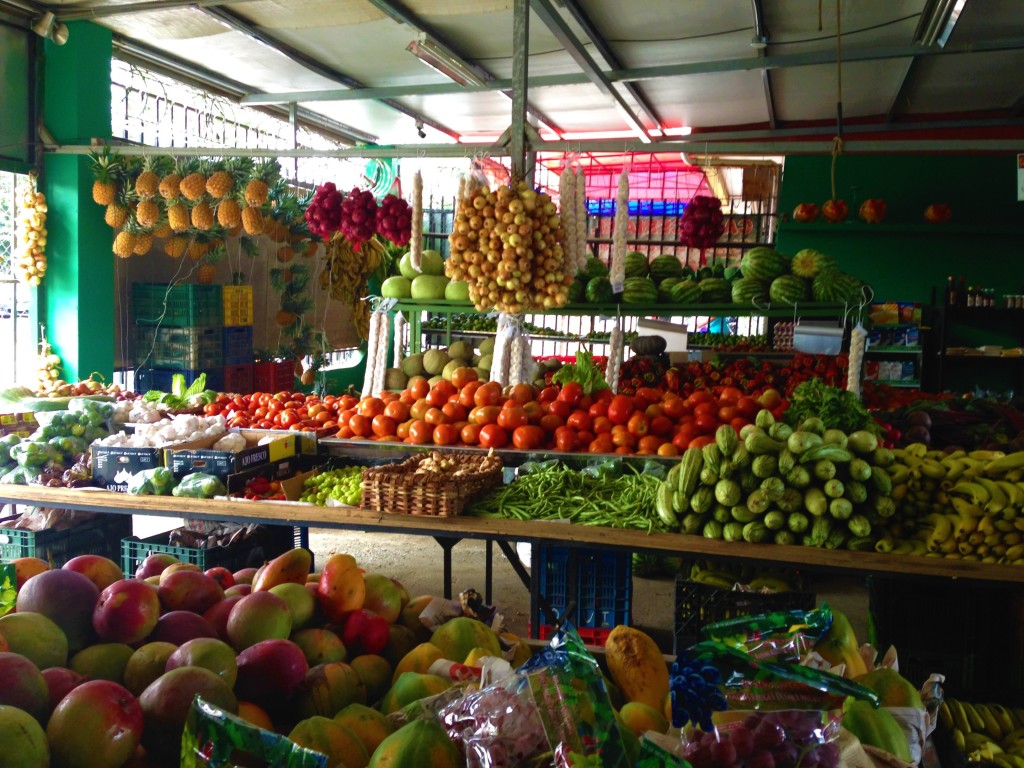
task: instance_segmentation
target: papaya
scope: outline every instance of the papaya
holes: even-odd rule
[[[659,733],[664,733],[668,730],[669,722],[659,710],[637,701],[626,702],[619,713],[624,725],[638,738],[648,731],[655,731]]]
[[[894,755],[906,763],[911,763],[911,758],[908,740],[895,718],[887,710],[874,708],[870,702],[849,698],[844,705],[843,712],[842,726],[858,738],[862,744],[872,746]]]
[[[831,608],[832,622],[828,631],[816,644],[814,650],[833,666],[845,663],[846,667],[844,677],[855,679],[867,673],[866,665],[860,655],[858,642],[848,619],[841,611]]]
[[[612,679],[628,701],[637,701],[645,704],[655,710],[661,710],[669,689],[669,676],[668,667],[657,644],[645,632],[620,624],[611,631],[605,643],[606,660]]]
[[[293,548],[268,562],[257,574],[252,584],[252,592],[265,591],[281,584],[288,583],[304,584],[312,568],[313,559],[310,551],[303,548]]]
[[[431,643],[425,642],[415,647],[404,656],[395,667],[392,678],[392,686],[404,672],[426,673],[431,665],[438,660],[444,658],[441,649]]]
[[[288,738],[298,745],[326,755],[328,759],[327,765],[335,766],[342,765],[352,768],[366,768],[369,762],[369,754],[364,744],[353,731],[341,723],[323,716],[313,716],[299,722],[289,734]]]
[[[855,681],[875,692],[878,696],[882,707],[911,707],[917,709],[925,709],[924,705],[917,689],[897,672],[888,668],[880,668],[859,677]]]
[[[348,728],[363,742],[368,754],[372,755],[381,742],[391,733],[392,729],[390,722],[382,713],[359,703],[354,703],[347,706],[334,716],[334,720]]]
[[[451,741],[441,726],[435,721],[419,719],[406,724],[383,740],[374,752],[369,763],[369,768],[461,768],[465,762],[456,746]]]
[[[431,638],[431,642],[441,649],[444,658],[460,663],[463,663],[473,648],[480,648],[491,652],[493,656],[501,656],[500,643],[496,634],[485,623],[466,617],[455,617],[436,629]]]

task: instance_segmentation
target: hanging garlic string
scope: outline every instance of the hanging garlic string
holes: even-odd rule
[[[575,198],[575,228],[577,240],[576,248],[577,260],[577,272],[585,272],[588,255],[587,241],[588,229],[588,215],[586,205],[586,181],[583,167],[578,167],[577,172],[577,177],[574,182]]]
[[[851,338],[850,351],[848,357],[848,365],[846,389],[860,398],[861,394],[862,366],[868,333],[860,323],[851,331]]]
[[[400,369],[404,356],[405,337],[408,329],[408,323],[402,312],[397,312],[395,317],[394,324],[393,359],[393,368]]]
[[[617,194],[614,227],[612,235],[612,252],[610,268],[610,280],[615,293],[621,293],[625,278],[625,265],[626,243],[628,231],[628,216],[629,182],[628,171],[624,168],[620,175]]]
[[[563,249],[565,253],[565,274],[571,277],[575,277],[578,267],[575,207],[575,173],[567,163],[560,176],[559,198],[560,206],[560,216],[564,234]]]
[[[423,197],[422,176],[418,169],[413,176],[411,233],[410,242],[410,258],[411,264],[416,271],[421,271],[422,261]]]

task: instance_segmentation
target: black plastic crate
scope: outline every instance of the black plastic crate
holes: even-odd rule
[[[127,577],[133,575],[146,557],[154,553],[170,554],[182,562],[195,564],[202,570],[220,566],[235,571],[249,567],[256,567],[294,547],[307,546],[303,528],[275,525],[264,525],[251,535],[231,547],[216,547],[203,549],[170,545],[168,533],[159,534],[145,539],[125,538],[120,542],[122,568]]]
[[[6,528],[0,528],[0,560],[11,560],[23,557],[35,557],[52,563],[53,567],[59,567],[74,557],[84,554],[101,555],[118,563],[120,557],[121,539],[132,534],[132,520],[130,515],[115,513],[101,513],[95,517],[62,530],[50,530],[34,531]],[[18,516],[11,516],[0,521],[14,520]]]
[[[136,392],[144,393],[151,390],[170,391],[173,377],[176,373],[184,375],[187,386],[192,384],[201,373],[206,373],[206,389],[223,390],[223,367],[212,367],[206,370],[179,370],[163,368],[140,368],[135,370],[135,382],[134,387]]]
[[[564,613],[569,622],[580,628],[611,628],[620,624],[630,625],[632,588],[632,554],[603,550],[586,551],[581,549],[541,545],[534,547],[532,568],[537,580],[539,594],[546,598],[554,611],[561,617]],[[575,604],[566,614],[571,602]]]
[[[676,577],[675,593],[674,636],[673,652],[677,654],[682,650],[706,638],[701,631],[704,625],[740,616],[761,614],[778,611],[809,610],[816,606],[816,594],[796,591],[772,593],[748,592],[724,589],[688,580],[682,574]]]
[[[253,326],[233,326],[223,328],[223,362],[225,366],[230,366],[244,364],[252,364],[254,356],[253,343]]]
[[[224,343],[223,330],[219,327],[156,327],[141,325],[134,328],[134,360],[135,366],[181,370],[203,370],[224,365]]]
[[[185,283],[174,285],[151,283],[132,283],[131,316],[135,324],[154,325],[168,327],[213,327],[223,325],[222,288],[218,285],[204,285]]]

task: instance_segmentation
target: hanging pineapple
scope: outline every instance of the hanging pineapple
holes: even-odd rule
[[[189,238],[179,235],[168,237],[164,242],[163,247],[165,254],[172,258],[177,259],[182,257],[188,249],[189,242]]]
[[[135,213],[138,224],[145,229],[151,229],[155,227],[159,221],[161,212],[158,203],[153,199],[146,197],[139,200],[137,204]]]
[[[215,280],[217,271],[216,267],[222,260],[225,254],[224,246],[221,244],[210,251],[202,261],[197,270],[196,277],[198,283],[204,285],[212,284]]]
[[[221,200],[231,195],[235,188],[235,181],[237,162],[233,160],[214,163],[211,167],[213,171],[206,180],[206,192],[213,200]]]
[[[143,231],[137,233],[135,245],[133,249],[133,255],[143,256],[148,254],[153,247],[154,237],[152,233]]]
[[[22,213],[17,230],[17,247],[14,258],[13,271],[18,280],[31,286],[40,285],[46,273],[47,263],[45,248],[47,241],[46,219],[48,207],[45,196],[36,189],[37,174],[32,170],[20,200]]]
[[[167,211],[168,224],[173,231],[178,233],[187,231],[191,223],[190,214],[188,209],[181,198],[176,198],[168,200]]]
[[[265,159],[254,166],[243,191],[245,203],[251,207],[259,207],[265,205],[268,201],[271,185],[275,183],[280,176],[280,167],[277,161],[273,159]]]
[[[207,178],[203,171],[204,166],[201,160],[191,159],[182,167],[188,172],[183,175],[180,184],[180,190],[182,195],[190,202],[196,202],[205,195],[206,191]]]
[[[165,158],[148,155],[143,158],[140,173],[136,176],[134,185],[136,195],[142,200],[148,200],[155,197],[159,194],[159,187],[161,179],[160,169],[161,169]]]
[[[181,194],[180,186],[182,179],[180,162],[167,168],[159,183],[158,190],[161,197],[168,202],[179,197]]]
[[[40,334],[39,351],[37,355],[37,393],[44,395],[49,394],[57,385],[60,380],[62,365],[62,361],[59,355],[55,354],[45,335],[45,327],[41,325]]]
[[[119,184],[119,177],[122,167],[120,160],[116,155],[112,155],[109,146],[105,146],[101,152],[90,153],[91,163],[94,180],[92,187],[92,196],[95,203],[102,206],[108,206],[115,202]]]
[[[134,255],[138,240],[138,236],[136,230],[135,225],[129,223],[121,230],[115,236],[112,248],[114,254],[120,258],[126,259]]]
[[[128,220],[129,216],[129,201],[127,195],[127,190],[122,190],[115,194],[115,198],[106,207],[104,216],[104,220],[107,225],[114,229],[122,229]]]
[[[213,227],[215,219],[214,211],[209,202],[205,199],[201,199],[191,208],[191,225],[196,229],[206,231]]]

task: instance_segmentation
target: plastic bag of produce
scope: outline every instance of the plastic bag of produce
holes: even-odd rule
[[[60,451],[54,446],[46,442],[26,440],[11,448],[10,454],[20,467],[37,468],[49,462],[60,462],[63,457]]]
[[[216,476],[204,473],[192,473],[184,476],[172,492],[173,496],[200,498],[212,498],[226,493],[226,488],[223,482]]]
[[[37,473],[34,468],[22,466],[17,466],[5,473],[0,479],[0,483],[5,484],[15,484],[26,485],[30,484]]]
[[[172,471],[165,467],[156,467],[149,469],[143,470],[132,475],[127,482],[126,492],[130,495],[169,495],[175,487],[175,481]]]
[[[180,768],[232,768],[238,765],[264,765],[270,768],[327,768],[327,756],[299,746],[282,735],[261,729],[212,705],[196,695],[189,710],[182,736]]]
[[[780,611],[750,616],[741,616],[705,625],[702,629],[705,638],[719,642],[747,653],[755,659],[763,660],[797,662],[805,656],[828,630],[832,621],[831,610],[825,609]]]
[[[82,454],[88,451],[89,444],[84,437],[70,436],[60,436],[49,439],[48,443],[53,446],[64,455],[69,457],[78,454]]]
[[[13,434],[0,437],[0,466],[14,463],[15,460],[10,456],[10,449],[21,442],[21,438],[16,435]]]
[[[98,426],[110,420],[114,413],[115,409],[115,403],[82,398],[72,398],[68,405],[68,410],[73,413],[81,414],[86,416],[88,422],[85,426]]]
[[[836,743],[846,701],[863,701],[873,709],[880,703],[876,694],[853,681],[804,666],[755,659],[743,651],[712,641],[701,642],[684,651],[673,664],[670,679],[672,723],[680,728],[685,742],[683,756],[695,768],[729,768],[739,762],[776,768],[795,768],[799,765],[814,765],[820,768],[838,768],[840,753]]]
[[[16,566],[13,563],[9,564],[0,564],[0,618],[15,608],[17,595],[16,584]]]
[[[533,657],[514,674],[451,703],[440,712],[440,720],[451,738],[463,746],[469,768],[502,768],[523,765],[544,755],[553,755],[544,764],[562,768],[592,764],[612,768],[634,766],[639,744],[617,726],[614,712],[599,668],[572,627],[557,632],[547,649]]]

